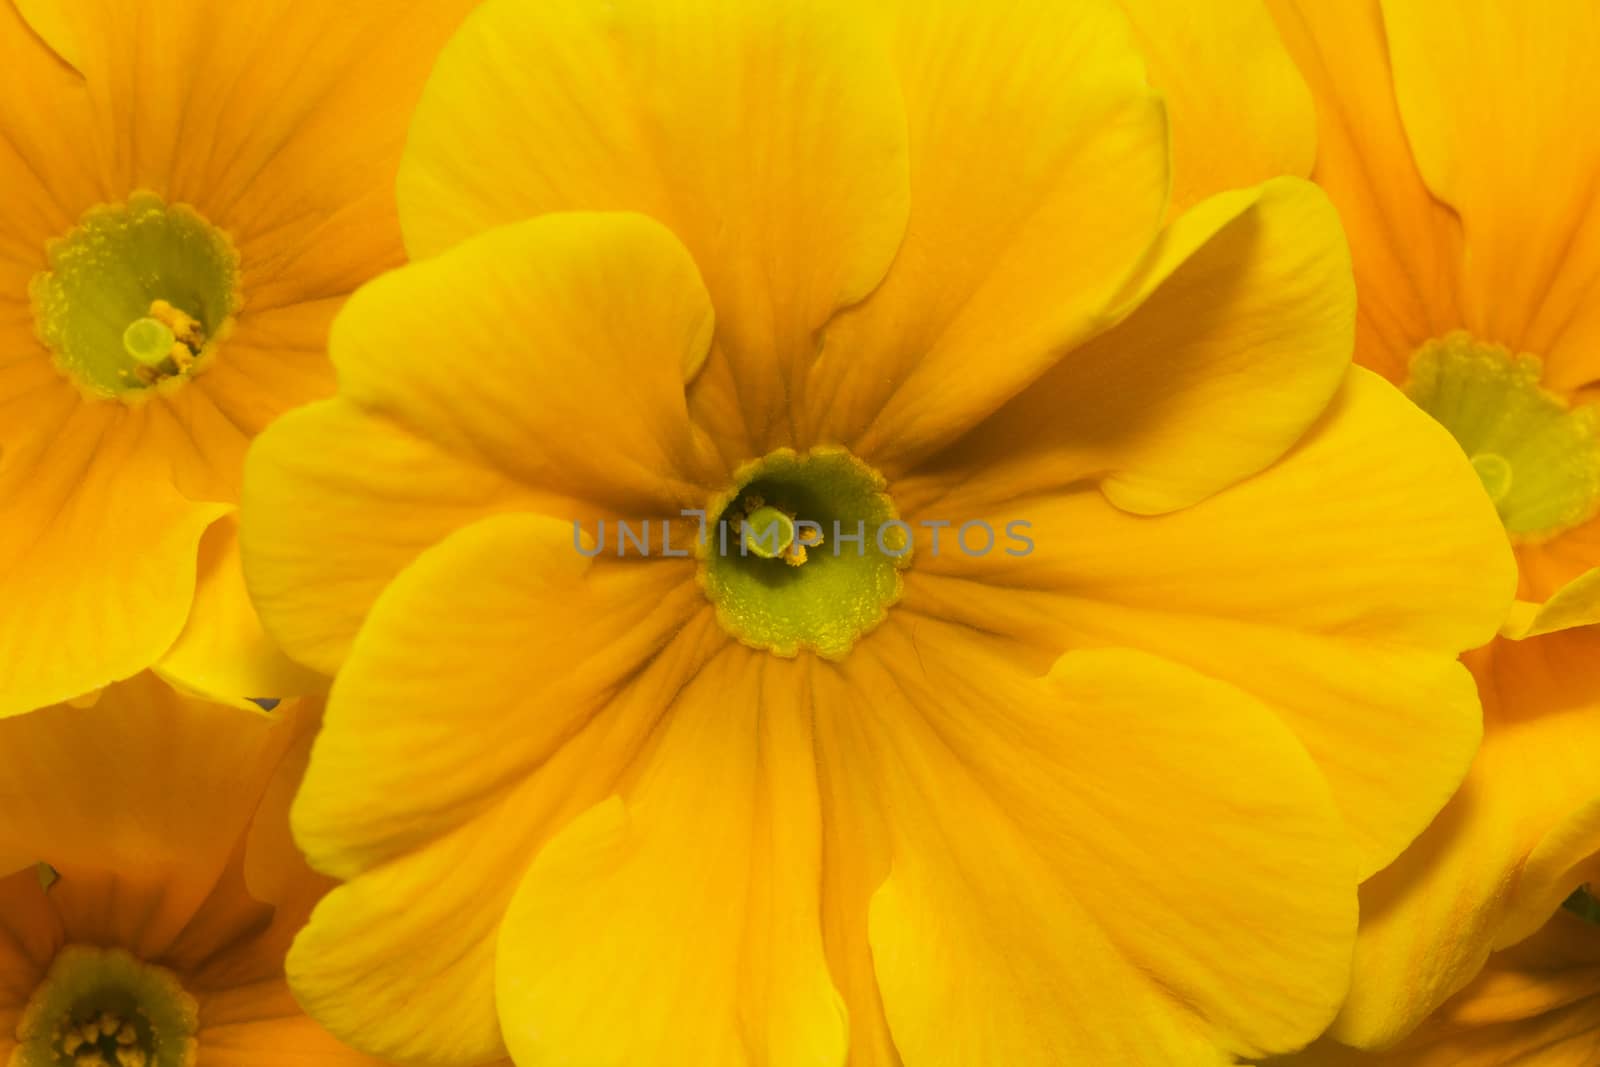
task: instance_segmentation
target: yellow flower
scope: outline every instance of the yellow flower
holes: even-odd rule
[[[317,1067],[364,1067],[376,1062],[341,1045],[296,1007],[283,977],[283,959],[291,939],[328,883],[305,866],[290,841],[287,810],[309,749],[316,707],[290,701],[268,716],[182,697],[149,673],[109,687],[91,707],[56,706],[0,723],[0,914],[0,1064],[13,1067],[250,1067],[291,1062]]]
[[[314,866],[347,882],[323,901],[289,958],[290,979],[309,1011],[362,1048],[410,1064],[478,1063],[504,1051],[527,1064],[1203,1064],[1303,1045],[1331,1019],[1348,980],[1357,880],[1394,858],[1456,786],[1478,741],[1478,702],[1456,653],[1489,638],[1510,600],[1513,561],[1470,468],[1441,429],[1373,375],[1349,368],[1354,294],[1334,213],[1312,185],[1286,177],[1204,200],[1170,226],[1167,113],[1114,6],[915,3],[896,21],[837,2],[489,0],[452,40],[428,84],[401,169],[401,217],[414,263],[358,292],[332,330],[341,395],[284,416],[250,450],[245,483],[245,570],[269,629],[311,667],[340,672],[294,820]],[[1266,178],[1279,161],[1217,164]],[[739,532],[770,541],[741,556]]]
[[[1323,1042],[1304,1055],[1284,1062],[1306,1067],[1592,1067],[1600,1053],[1600,927],[1563,908],[1525,941],[1493,954],[1471,983],[1452,997],[1404,1041],[1383,1053],[1365,1053]]]
[[[316,680],[281,657],[263,635],[246,599],[237,561],[236,509],[243,453],[250,439],[277,413],[333,390],[324,348],[327,323],[345,294],[403,257],[390,193],[406,121],[437,47],[467,8],[467,0],[404,0],[398,3],[208,2],[201,0],[20,0],[0,10],[0,351],[0,717],[71,699],[152,666],[187,688],[233,699],[303,691]]]
[[[1276,14],[1318,102],[1320,134],[1316,179],[1336,202],[1350,235],[1359,297],[1357,360],[1400,385],[1459,440],[1495,502],[1520,564],[1519,601],[1495,644],[1469,657],[1485,702],[1485,743],[1460,794],[1402,860],[1363,888],[1364,919],[1353,994],[1333,1031],[1340,1040],[1365,1048],[1391,1045],[1470,979],[1491,953],[1533,933],[1573,887],[1600,872],[1587,858],[1600,847],[1600,786],[1592,759],[1600,734],[1600,433],[1600,316],[1590,294],[1600,275],[1600,235],[1592,202],[1600,177],[1600,145],[1572,106],[1600,90],[1600,16],[1592,4],[1480,0],[1444,5],[1408,0],[1329,4],[1280,2]]]

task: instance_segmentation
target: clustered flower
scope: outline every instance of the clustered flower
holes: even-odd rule
[[[1600,11],[1588,0],[1061,0],[0,0],[0,1067],[1267,1067],[1590,1067],[1599,1062],[1600,740],[1600,139],[1582,118],[1600,91]]]

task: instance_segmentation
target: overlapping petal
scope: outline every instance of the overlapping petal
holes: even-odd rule
[[[1148,655],[1129,651],[1071,652],[1042,680],[1010,668],[975,636],[940,622],[897,617],[872,646],[903,696],[886,702],[872,727],[893,820],[894,867],[871,903],[870,937],[888,1019],[905,1061],[919,1064],[1220,1063],[1301,1046],[1325,1026],[1344,990],[1354,923],[1354,852],[1314,761],[1271,711],[1239,691]],[[1197,751],[1226,751],[1235,773],[1220,774],[1194,760]],[[908,672],[898,664],[919,655],[924,670]]]
[[[1119,0],[1132,23],[1151,81],[1166,101],[1172,129],[1173,209],[1178,213],[1221,191],[1255,185],[1278,176],[1309,177],[1317,151],[1316,126],[1312,100],[1262,0]]]
[[[357,294],[337,324],[332,348],[345,387],[341,398],[294,413],[265,432],[247,460],[245,571],[269,631],[301,661],[330,673],[337,668],[374,597],[422,549],[477,518],[513,508],[542,510],[571,519],[593,516],[676,517],[682,507],[697,507],[720,480],[715,455],[687,417],[685,386],[702,364],[712,330],[712,314],[693,262],[666,229],[640,215],[557,214],[495,231],[441,257],[396,272]]]
[[[1220,195],[1180,217],[1162,236],[1155,256],[1122,301],[1131,309],[1125,320],[1060,361],[1027,390],[909,480],[902,497],[974,479],[1037,492],[1093,477],[1117,505],[1141,513],[1173,510],[1197,501],[1277,461],[1328,406],[1348,369],[1354,292],[1337,219],[1321,194],[1304,182],[1282,178],[1248,191]]]
[[[611,793],[684,682],[721,639],[685,560],[587,561],[575,548],[569,523],[536,516],[506,514],[468,526],[421,555],[380,596],[337,682],[295,813],[296,838],[318,868],[353,880],[324,900],[290,958],[289,975],[304,1003],[337,1034],[390,1058],[422,1063],[480,1062],[503,1054],[492,980],[495,937],[508,901],[540,844],[568,820]]]
[[[1129,644],[1160,653],[1252,692],[1285,717],[1320,762],[1361,849],[1363,874],[1382,867],[1423,828],[1462,778],[1479,738],[1479,713],[1470,680],[1453,658],[1492,637],[1510,599],[1515,567],[1493,510],[1449,435],[1369,372],[1353,369],[1331,410],[1280,463],[1195,507],[1151,519],[1113,508],[1091,485],[1030,495],[1014,482],[974,480],[910,512],[915,521],[955,515],[1002,530],[1013,521],[1028,522],[1034,550],[1022,556],[1015,542],[980,556],[959,551],[948,533],[936,559],[928,532],[907,585],[907,606],[1015,635],[1043,658],[1062,648]]]
[[[508,909],[496,953],[496,990],[508,1047],[520,1065],[558,1064],[581,1048],[584,1061],[599,1067],[672,1062],[688,1047],[705,1067],[835,1065],[847,1063],[849,1027],[846,1011],[830,979],[818,918],[822,848],[811,708],[788,663],[734,645],[705,667],[675,702],[646,768],[616,797],[573,821],[540,852]]]
[[[906,130],[902,106],[873,13],[845,0],[813,0],[777,5],[728,0],[632,0],[608,6],[576,0],[488,0],[444,51],[418,112],[400,179],[400,208],[411,253],[425,257],[492,226],[555,210],[637,210],[662,220],[683,241],[700,267],[717,310],[717,344],[695,400],[730,451],[760,454],[787,428],[787,389],[816,346],[815,333],[837,309],[861,299],[878,284],[900,244],[907,209]]]
[[[833,322],[796,398],[801,443],[845,443],[892,476],[976,422],[1111,318],[1113,297],[1154,240],[1166,208],[1168,188],[1167,122],[1159,99],[1149,90],[1124,17],[1112,3],[1095,0],[1063,7],[942,1],[897,6],[893,58],[910,127],[911,215],[898,257],[886,280],[865,303]]]

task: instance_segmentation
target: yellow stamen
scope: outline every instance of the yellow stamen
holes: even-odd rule
[[[151,303],[149,310],[150,317],[166,325],[176,339],[194,350],[198,350],[204,343],[199,321],[166,301],[158,299]]]

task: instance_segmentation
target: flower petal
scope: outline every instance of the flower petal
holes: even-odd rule
[[[197,1036],[207,1067],[281,1067],[285,1064],[312,1064],[316,1067],[384,1067],[383,1063],[344,1045],[301,1011],[281,977],[265,981],[206,993],[198,998],[202,1026]]]
[[[501,515],[464,528],[422,554],[379,598],[337,682],[294,813],[295,837],[318,868],[352,880],[323,900],[289,958],[290,982],[309,1011],[339,1036],[372,1053],[410,1063],[474,1062],[504,1055],[493,995],[494,942],[504,909],[539,845],[571,818],[610,794],[675,693],[712,650],[725,641],[692,577],[691,561],[586,559],[573,548],[570,523],[528,515]]]
[[[571,823],[541,851],[506,915],[496,957],[498,1003],[508,1046],[520,1065],[558,1064],[578,1050],[592,1067],[671,1062],[692,1048],[694,1063],[712,1067],[753,1064],[844,1066],[847,1054],[848,1016],[828,974],[818,914],[821,828],[810,710],[797,665],[733,645],[702,671],[669,712],[661,743],[635,785]]]
[[[56,869],[62,877],[50,890],[62,913],[77,918],[74,939],[119,944],[144,957],[157,958],[169,952],[216,886],[259,802],[263,787],[295,735],[295,723],[184,697],[147,672],[127,682],[108,687],[92,707],[57,706],[0,722],[0,849],[7,854],[27,852]]]
[[[1279,464],[1193,507],[1156,518],[1132,516],[1112,506],[1090,487],[1025,497],[1011,480],[973,481],[926,504],[902,505],[910,521],[987,522],[997,535],[1015,521],[1034,546],[1026,551],[1009,539],[982,556],[958,549],[950,530],[936,558],[926,532],[906,584],[907,607],[1015,636],[1046,658],[1062,648],[1133,644],[1252,692],[1281,715],[1317,758],[1361,848],[1363,875],[1386,865],[1427,823],[1464,775],[1480,735],[1477,702],[1456,655],[1491,638],[1508,605],[1516,571],[1498,518],[1453,439],[1395,390],[1366,371],[1354,369],[1330,411]]]
[[[1173,132],[1173,209],[1180,212],[1221,191],[1250,186],[1281,175],[1309,177],[1316,154],[1316,121],[1311,96],[1284,47],[1272,20],[1261,0],[1120,0],[1134,27],[1153,84],[1165,98]]]
[[[1600,623],[1600,568],[1591,568],[1560,588],[1543,604],[1518,600],[1502,630],[1502,634],[1513,639],[1533,637],[1566,629]]]
[[[1091,0],[1064,6],[990,5],[941,0],[900,5],[895,57],[911,126],[912,213],[901,252],[884,283],[865,303],[832,323],[798,401],[806,420],[799,433],[809,443],[844,443],[891,476],[983,417],[1106,321],[1112,298],[1155,238],[1167,203],[1167,128],[1161,103],[1150,90],[1124,18],[1111,2]]]
[[[271,426],[253,447],[246,467],[243,550],[247,579],[266,628],[293,657],[328,674],[336,670],[374,597],[423,548],[474,519],[513,507],[544,509],[572,520],[595,512],[675,516],[681,506],[698,507],[721,476],[687,419],[683,385],[704,357],[712,312],[691,261],[666,229],[640,216],[554,215],[497,230],[439,257],[382,278],[352,299],[335,327],[333,350],[345,390],[339,400],[294,413]]]
[[[1463,289],[1467,327],[1479,336],[1544,356],[1547,384],[1558,389],[1578,388],[1593,379],[1600,327],[1592,295],[1600,279],[1600,230],[1595,174],[1600,171],[1600,141],[1573,133],[1570,102],[1600,95],[1600,72],[1590,60],[1600,49],[1600,11],[1582,0],[1563,0],[1533,8],[1484,0],[1463,0],[1442,20],[1436,7],[1418,0],[1384,0],[1384,19],[1394,60],[1394,87],[1417,166],[1431,190],[1460,214],[1465,234]]]
[[[1384,1047],[1408,1033],[1444,1000],[1470,982],[1493,950],[1530,934],[1585,877],[1580,868],[1600,845],[1591,817],[1596,782],[1590,754],[1600,742],[1600,681],[1594,674],[1595,637],[1584,630],[1571,630],[1521,642],[1500,641],[1471,659],[1484,696],[1484,743],[1460,792],[1406,854],[1362,888],[1363,920],[1356,960],[1357,981],[1332,1033],[1342,1042],[1362,1047]]]
[[[901,102],[872,17],[847,0],[804,0],[776,5],[730,0],[631,0],[603,6],[577,0],[491,0],[479,9],[443,54],[414,122],[400,181],[401,214],[412,254],[430,255],[497,224],[557,210],[638,210],[660,219],[686,244],[704,275],[718,314],[718,345],[697,403],[712,408],[716,430],[746,456],[763,452],[785,416],[786,390],[795,367],[813,354],[815,332],[836,309],[863,298],[881,279],[901,239],[907,207],[905,125]]]
[[[321,676],[289,660],[263,630],[246,591],[240,559],[237,517],[227,514],[206,531],[199,548],[199,572],[195,600],[182,633],[154,668],[162,677],[179,688],[224,702],[236,703],[258,697],[282,699],[320,691],[328,684]]]
[[[422,554],[379,597],[331,693],[325,723],[297,801],[296,838],[316,868],[347,879],[467,823],[543,764],[694,616],[708,609],[694,578],[692,561],[661,558],[589,561],[573,544],[570,524],[534,515],[501,515],[468,526]]]
[[[1507,1067],[1512,1064],[1545,1067],[1588,1067],[1600,1045],[1600,1013],[1595,1012],[1595,998],[1600,996],[1600,930],[1564,909],[1547,918],[1540,932],[1527,942],[1495,954],[1475,982],[1446,1003],[1406,1040],[1380,1053],[1359,1052],[1325,1039],[1302,1056],[1282,1061],[1284,1067]]]
[[[1407,379],[1410,355],[1422,342],[1462,326],[1457,293],[1462,244],[1460,219],[1429,192],[1417,170],[1395,98],[1389,54],[1378,0],[1326,3],[1315,0],[1268,0],[1286,44],[1312,91],[1317,111],[1318,160],[1313,176],[1338,209],[1350,241],[1358,290],[1357,360],[1398,384]]]
[[[1337,217],[1319,190],[1297,179],[1277,179],[1252,190],[1219,195],[1180,217],[1163,235],[1156,258],[1127,299],[1133,310],[1123,322],[1070,355],[932,465],[930,477],[947,483],[979,478],[1033,492],[1097,476],[1103,492],[1120,507],[1143,514],[1185,507],[1276,462],[1327,408],[1348,370],[1355,296]]]
[[[562,213],[508,226],[474,238],[445,254],[382,277],[354,295],[335,324],[332,351],[343,398],[372,413],[387,416],[433,442],[540,489],[655,514],[702,502],[701,477],[720,475],[691,431],[682,390],[704,358],[713,327],[711,307],[693,262],[668,229],[640,215]]]
[[[20,395],[0,400],[0,421],[16,418],[22,427],[14,432],[0,431],[0,496],[7,504],[0,532],[0,661],[7,665],[0,687],[0,718],[76,697],[141,671],[159,659],[181,632],[194,596],[198,546],[207,527],[229,510],[227,504],[195,502],[177,492],[163,448],[152,448],[149,411],[80,403],[75,395],[55,408],[24,413],[41,396]]]
[[[1270,711],[1237,690],[1146,654],[1129,651],[1069,652],[1046,679],[1029,678],[995,658],[975,636],[944,624],[918,621],[895,626],[872,646],[907,696],[876,721],[896,844],[893,874],[873,899],[869,932],[888,1017],[904,1060],[913,1064],[1222,1063],[1300,1047],[1326,1025],[1344,992],[1355,925],[1355,858],[1317,767]]]

